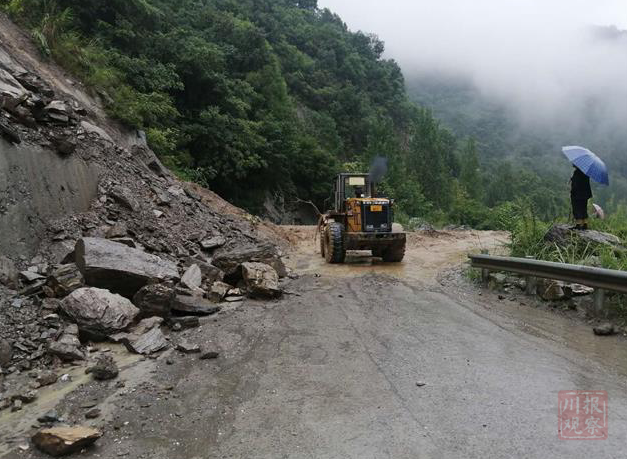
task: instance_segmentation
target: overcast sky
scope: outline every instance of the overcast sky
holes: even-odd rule
[[[627,30],[627,0],[319,0],[319,7],[327,7],[339,14],[351,29],[375,33],[386,43],[387,56],[395,58],[403,68],[407,77],[424,72],[443,71],[468,77],[485,94],[514,105],[525,118],[540,118],[544,121],[557,116],[563,116],[564,110],[579,110],[592,98],[606,100],[609,112],[623,123],[627,118],[627,39],[613,42],[592,40],[585,30],[588,25],[614,25]]]

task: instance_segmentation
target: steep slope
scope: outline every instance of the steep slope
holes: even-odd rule
[[[185,313],[212,313],[221,306],[210,306],[209,301],[219,303],[229,296],[238,301],[246,291],[239,265],[249,261],[264,261],[278,270],[280,276],[286,276],[279,246],[287,243],[271,224],[263,223],[199,186],[179,181],[164,167],[149,147],[142,131],[129,131],[107,118],[98,99],[87,93],[78,82],[51,62],[42,59],[23,32],[1,15],[0,21],[0,229],[0,406],[4,408],[2,381],[4,374],[18,374],[24,370],[55,364],[59,357],[51,351],[52,344],[62,342],[72,319],[61,311],[59,302],[76,287],[102,287],[110,283],[112,291],[133,299],[139,285],[161,282],[157,287],[168,301],[163,316],[167,320],[175,293],[179,310]],[[86,240],[113,252],[85,254]],[[146,274],[142,273],[142,263],[147,263]],[[90,308],[87,301],[81,307]]]

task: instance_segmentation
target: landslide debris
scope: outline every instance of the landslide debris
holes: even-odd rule
[[[123,344],[129,352],[150,356],[168,349],[199,353],[200,347],[184,340],[170,340],[170,333],[200,326],[199,318],[217,313],[227,303],[242,301],[245,295],[275,298],[280,294],[279,278],[287,275],[278,246],[267,239],[268,225],[263,226],[264,236],[258,231],[259,221],[237,209],[236,213],[223,210],[230,207],[210,192],[175,179],[149,148],[142,132],[128,132],[104,118],[98,103],[81,89],[81,85],[67,78],[60,85],[59,70],[31,55],[24,58],[0,42],[0,147],[0,155],[35,154],[62,167],[72,160],[95,172],[94,182],[69,190],[55,182],[48,170],[37,170],[28,181],[41,181],[41,187],[24,187],[29,190],[46,189],[46,193],[75,194],[87,203],[83,212],[58,212],[52,219],[37,206],[23,207],[24,202],[46,201],[36,194],[21,195],[0,186],[0,220],[3,228],[13,228],[8,219],[18,216],[33,223],[27,229],[35,238],[19,233],[2,235],[25,243],[0,256],[0,409],[20,410],[31,397],[10,395],[26,381],[37,395],[38,387],[60,385],[67,377],[58,377],[67,364],[84,365],[97,381],[115,378],[119,371],[111,356],[93,346],[98,340]],[[40,450],[57,455],[79,450],[99,438],[100,432],[79,426],[40,430],[32,439]],[[203,358],[216,358],[218,353],[208,353]]]

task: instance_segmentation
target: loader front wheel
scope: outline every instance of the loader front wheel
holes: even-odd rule
[[[344,247],[344,227],[341,223],[333,222],[327,226],[325,233],[325,258],[328,263],[338,264],[339,263],[343,263],[345,259],[346,251]]]

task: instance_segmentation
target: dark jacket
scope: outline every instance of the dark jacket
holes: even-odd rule
[[[571,199],[577,199],[586,200],[592,198],[592,193],[590,183],[590,178],[583,173],[580,169],[576,168],[571,179]]]

